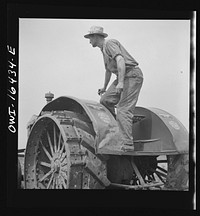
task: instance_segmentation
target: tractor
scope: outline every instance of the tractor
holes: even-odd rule
[[[136,107],[134,113],[132,126],[134,141],[134,150],[118,151],[111,145],[98,146],[113,127],[117,127],[117,122],[114,116],[110,113],[108,109],[98,102],[79,99],[69,96],[63,96],[53,99],[53,94],[49,92],[45,96],[47,100],[47,104],[43,107],[39,114],[34,116],[28,124],[28,137],[26,147],[24,153],[24,165],[18,161],[18,182],[19,188],[30,189],[116,189],[149,190],[176,190],[187,191],[189,186],[189,135],[187,130],[177,118],[165,111],[157,108],[152,108]]]

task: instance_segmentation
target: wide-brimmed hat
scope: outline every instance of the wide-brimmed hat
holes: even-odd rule
[[[103,27],[97,26],[92,26],[90,29],[88,34],[84,35],[85,38],[89,38],[91,35],[95,34],[102,35],[104,38],[108,36],[109,35],[103,32]]]

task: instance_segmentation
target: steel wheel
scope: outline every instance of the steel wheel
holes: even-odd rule
[[[59,112],[46,113],[41,116],[36,122],[31,129],[27,144],[25,156],[25,164],[24,168],[25,178],[25,188],[28,189],[103,189],[109,183],[106,177],[106,163],[103,157],[95,155],[95,150],[93,149],[94,141],[94,133],[92,129],[92,125],[83,115],[69,111],[57,111]]]
[[[50,189],[67,189],[69,184],[69,151],[68,151],[65,138],[61,128],[57,125],[55,120],[50,118],[41,118],[34,127],[31,135],[28,142],[26,154],[25,179],[25,188]]]
[[[108,167],[108,177],[112,184],[111,183],[112,188],[119,188],[139,190],[143,189],[160,190],[188,190],[188,154],[178,154],[176,155],[172,155],[150,156],[115,156],[110,158],[107,163]]]
[[[135,165],[138,170],[134,172],[134,177],[132,181],[132,184],[137,185],[144,184],[159,183],[163,183],[163,185],[158,187],[160,188],[164,187],[164,185],[166,182],[167,175],[168,169],[168,161],[166,156],[143,156],[141,157],[135,157],[134,160]]]
[[[65,146],[63,142],[62,136],[60,131],[56,130],[56,125],[52,123],[53,131],[53,138],[52,140],[49,133],[47,130],[43,133],[41,138],[39,141],[39,146],[38,161],[36,165],[36,170],[38,178],[38,187],[41,188],[45,187],[47,189],[54,188],[58,189],[67,188],[68,183],[67,168],[68,163],[67,162],[67,153],[65,149]],[[50,148],[50,151],[46,150]]]
[[[154,156],[150,156],[134,157],[133,163],[134,161],[133,168],[135,163],[134,173],[134,177],[132,181],[132,184],[137,185],[145,185],[145,187],[150,189],[174,190],[188,190],[188,180],[189,182],[188,173],[188,154],[179,154],[175,155],[168,155]],[[146,187],[146,186],[151,185],[158,185],[155,187]]]

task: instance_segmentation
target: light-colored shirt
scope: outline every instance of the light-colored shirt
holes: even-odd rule
[[[113,73],[117,75],[118,75],[117,64],[116,60],[116,56],[121,55],[124,59],[125,63],[126,71],[131,67],[136,66],[138,65],[137,61],[133,58],[121,44],[120,42],[115,39],[106,39],[101,50],[103,54],[104,62],[106,70],[108,70]]]

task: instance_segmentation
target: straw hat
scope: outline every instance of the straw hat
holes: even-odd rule
[[[103,27],[97,26],[92,26],[90,29],[88,34],[84,35],[85,38],[89,38],[91,34],[92,35],[95,34],[102,35],[104,38],[108,36],[109,35],[103,32]]]

